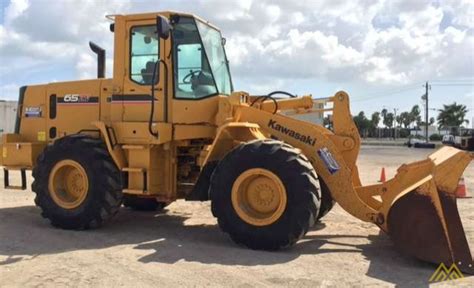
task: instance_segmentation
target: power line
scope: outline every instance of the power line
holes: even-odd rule
[[[385,98],[385,97],[400,93],[416,89],[419,89],[419,87],[414,87],[414,85],[418,86],[419,84],[418,82],[417,84],[413,84],[403,88],[399,88],[395,90],[384,92],[378,92],[377,94],[373,93],[367,94],[370,95],[374,95],[376,96],[373,96],[356,99],[352,100],[352,102],[356,102],[363,101],[371,100],[377,98]]]
[[[394,87],[383,92],[381,91],[369,92],[371,93],[366,94],[366,96],[375,95],[375,94],[379,95],[381,93],[393,93],[398,91],[401,90],[407,89],[411,87],[419,87],[417,86],[424,84],[421,82],[416,82],[418,83],[414,83],[400,87]]]
[[[391,89],[384,92],[380,91],[380,92],[367,93],[364,97],[352,100],[352,102],[361,102],[376,99],[385,98],[392,95],[417,89],[421,86],[421,87],[425,87],[425,85],[419,85],[423,83],[418,82],[408,85],[404,87]],[[463,86],[470,87],[474,87],[474,78],[460,78],[456,79],[439,79],[431,81],[430,82],[432,86],[462,87]]]
[[[474,86],[474,83],[438,83],[440,84],[436,83],[434,83],[430,85],[439,86]]]
[[[431,82],[474,82],[474,78],[459,78],[455,79],[441,79],[431,80]]]

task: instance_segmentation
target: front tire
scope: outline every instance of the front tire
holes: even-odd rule
[[[238,146],[224,157],[219,163],[212,176],[210,190],[213,216],[217,217],[220,228],[225,232],[237,243],[245,245],[252,249],[274,250],[290,246],[297,242],[308,230],[313,225],[320,206],[320,194],[317,188],[317,181],[315,172],[308,160],[300,151],[280,141],[272,140],[256,140]]]
[[[102,141],[85,135],[78,134],[62,138],[47,146],[37,159],[37,163],[33,170],[34,181],[32,185],[32,190],[36,195],[35,202],[42,210],[42,216],[50,220],[53,226],[65,229],[85,229],[99,227],[117,213],[122,201],[122,195],[121,174],[111,158]]]
[[[334,206],[335,202],[332,197],[330,193],[329,189],[324,181],[320,178],[319,179],[320,188],[321,196],[321,204],[319,212],[316,218],[316,221],[318,221],[331,211]]]

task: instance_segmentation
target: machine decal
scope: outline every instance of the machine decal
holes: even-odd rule
[[[317,152],[320,157],[323,161],[330,174],[335,174],[340,168],[339,164],[337,162],[333,157],[332,155],[326,147],[319,149]]]
[[[40,131],[38,132],[37,133],[37,140],[40,141],[46,141],[46,132],[44,131]]]
[[[63,96],[65,97],[58,97],[57,100],[57,104],[60,105],[97,105],[99,102],[99,98],[100,97],[77,94],[67,94]]]
[[[25,107],[25,117],[28,118],[38,118],[42,117],[42,111],[41,107]]]
[[[278,124],[276,120],[272,120],[270,119],[268,123],[268,127],[274,130],[287,135],[295,139],[308,145],[310,145],[314,146],[316,142],[316,139],[308,135],[304,135],[291,129],[281,125],[282,124]]]
[[[150,103],[152,99],[150,95],[142,94],[144,95],[112,95],[112,104],[146,104]],[[159,100],[155,98],[155,102]]]

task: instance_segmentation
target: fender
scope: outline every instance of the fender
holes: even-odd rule
[[[126,167],[126,162],[124,153],[122,149],[119,145],[113,145],[110,134],[108,131],[107,127],[104,122],[98,121],[92,123],[100,132],[102,138],[103,138],[106,145],[107,149],[111,156],[114,162],[121,171],[123,169],[122,168]]]
[[[209,162],[221,160],[228,152],[241,143],[246,142],[253,140],[260,139],[265,139],[270,135],[265,135],[261,130],[259,125],[257,124],[241,122],[231,122],[224,125],[218,129],[217,133],[212,145],[211,144],[212,149],[206,156],[202,166],[203,166]]]
[[[264,139],[269,138],[261,132],[259,125],[250,123],[232,122],[224,125],[218,130],[212,145],[210,146],[212,150],[208,151],[201,165],[202,169],[198,179],[191,193],[186,198],[187,201],[205,201],[209,200],[209,191],[210,179],[215,168],[219,160],[220,160],[230,151],[236,146],[242,143],[257,139]]]

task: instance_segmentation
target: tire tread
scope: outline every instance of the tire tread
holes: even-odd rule
[[[47,146],[37,159],[37,165],[33,168],[33,173],[34,180],[31,187],[35,195],[35,205],[41,208],[41,215],[49,220],[53,226],[65,229],[81,230],[98,227],[109,220],[117,213],[122,202],[121,178],[119,172],[102,141],[83,134],[74,134],[62,138]],[[92,161],[92,169],[91,173],[99,173],[100,177],[94,178],[96,183],[92,183],[89,193],[98,193],[93,199],[99,199],[98,203],[84,203],[84,212],[76,216],[72,219],[57,215],[66,215],[68,212],[59,211],[60,207],[54,204],[49,195],[48,184],[49,173],[54,164],[50,159],[61,157],[66,160],[69,154],[70,156],[72,151],[82,151],[86,161]],[[98,194],[103,192],[103,196]]]

